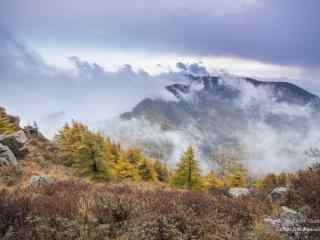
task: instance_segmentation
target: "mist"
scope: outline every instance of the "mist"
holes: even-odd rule
[[[269,173],[277,173],[294,171],[305,168],[315,163],[318,159],[308,157],[307,152],[311,149],[320,148],[320,130],[319,123],[320,117],[319,112],[310,105],[304,106],[277,102],[271,88],[265,87],[256,87],[232,75],[227,75],[220,78],[220,83],[239,89],[241,93],[239,100],[236,104],[236,109],[252,114],[252,108],[254,115],[246,119],[245,126],[235,129],[224,129],[230,137],[236,141],[236,145],[226,143],[219,138],[219,133],[211,129],[198,129],[196,122],[186,120],[186,124],[174,130],[163,130],[159,124],[150,122],[145,119],[122,120],[118,118],[107,122],[101,128],[105,134],[111,136],[115,139],[130,145],[145,148],[147,155],[151,144],[158,151],[163,151],[165,156],[163,160],[167,161],[170,166],[175,166],[181,155],[188,145],[195,146],[196,154],[204,173],[217,167],[213,161],[214,152],[221,147],[233,153],[239,145],[245,152],[245,156],[239,156],[241,162],[248,170],[251,175],[265,175]],[[192,91],[190,96],[186,97],[191,105],[196,97]],[[206,152],[209,144],[210,153]]]
[[[149,122],[145,119],[134,119],[130,121],[124,121],[119,118],[120,114],[129,111],[144,98],[161,99],[165,101],[178,101],[172,94],[165,90],[165,86],[177,82],[187,82],[185,74],[209,75],[210,71],[198,63],[179,63],[171,69],[155,75],[150,75],[145,69],[135,69],[131,64],[125,64],[116,70],[107,70],[96,62],[89,62],[76,56],[71,56],[68,60],[73,65],[71,70],[48,65],[37,52],[29,48],[8,33],[1,31],[0,42],[3,47],[0,56],[1,87],[0,104],[7,108],[8,112],[21,117],[22,125],[30,124],[36,121],[41,130],[48,138],[52,138],[64,124],[74,119],[79,120],[87,124],[93,129],[102,131],[115,140],[121,142],[126,146],[144,146],[149,143],[145,151],[150,151],[151,157],[158,157],[165,161],[171,166],[175,166],[182,153],[190,144],[195,146],[197,156],[201,163],[201,168],[207,171],[214,167],[211,161],[211,157],[203,149],[203,143],[212,145],[213,151],[224,143],[219,141],[219,136],[213,131],[200,131],[192,121],[187,122],[182,128],[164,131],[161,126]],[[243,161],[252,174],[265,174],[269,172],[291,171],[303,168],[313,163],[315,159],[306,158],[305,151],[311,148],[319,148],[320,129],[318,125],[319,117],[309,106],[288,105],[275,102],[270,89],[256,87],[246,84],[241,84],[237,78],[231,75],[225,74],[223,78],[224,83],[240,89],[241,93],[241,99],[236,107],[244,112],[253,107],[257,107],[256,117],[248,121],[245,127],[227,132],[246,149],[248,155]],[[289,121],[287,127],[279,129],[274,124],[270,124],[267,116],[271,114],[286,117]],[[166,155],[153,155],[158,151],[164,151]],[[194,92],[200,89],[195,85]]]

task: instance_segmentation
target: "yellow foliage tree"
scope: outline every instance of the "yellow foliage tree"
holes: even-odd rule
[[[258,180],[256,185],[257,189],[263,191],[268,192],[272,191],[275,188],[281,186],[286,186],[288,183],[288,176],[286,173],[282,173],[278,175],[274,174],[270,174],[261,179]]]
[[[183,155],[172,178],[172,185],[176,187],[185,188],[195,190],[201,189],[202,187],[202,183],[201,174],[198,161],[195,158],[194,151],[192,147],[193,146],[189,146],[185,153]]]
[[[79,159],[77,159],[74,165],[81,175],[87,176],[94,180],[104,180],[108,181],[112,179],[111,168],[110,156],[108,156],[110,153],[108,146],[104,139],[101,135],[89,133],[80,144]]]
[[[113,170],[114,174],[118,181],[119,180],[129,180],[136,181],[140,180],[139,172],[138,171],[136,167],[128,161],[128,159],[122,153],[122,155],[117,163],[114,165]]]
[[[138,171],[140,176],[143,181],[155,181],[156,179],[156,173],[153,164],[148,160],[144,158],[143,158],[138,165]]]
[[[73,121],[70,127],[67,123],[62,129],[61,129],[56,137],[56,141],[59,152],[64,161],[64,163],[68,166],[72,166],[79,158],[81,144],[89,134],[89,129],[81,123],[79,122]]]
[[[224,183],[222,179],[220,179],[212,170],[206,177],[205,175],[204,182],[204,187],[207,189],[217,189],[222,188],[224,187]]]
[[[248,177],[247,171],[242,165],[238,163],[234,163],[233,165],[228,168],[227,173],[224,177],[225,179],[226,185],[230,187],[246,187],[248,184],[248,180],[247,175]]]
[[[110,180],[112,177],[111,173],[112,163],[111,161],[112,157],[111,151],[111,147],[109,143],[102,135],[91,132],[86,126],[79,122],[74,121],[71,126],[66,125],[61,129],[56,137],[57,146],[61,157],[66,165],[70,166],[75,168],[79,174],[87,176],[93,179],[106,180]]]
[[[136,166],[144,159],[144,155],[143,154],[140,150],[135,148],[132,148],[127,151],[127,155],[128,161],[132,164]]]
[[[16,131],[17,129],[15,123],[10,122],[10,120],[8,116],[3,112],[0,112],[0,135],[3,134],[5,135],[10,134]]]
[[[162,182],[169,182],[170,174],[168,169],[166,165],[162,163],[158,160],[156,160],[154,164],[154,168],[156,173],[157,179]]]

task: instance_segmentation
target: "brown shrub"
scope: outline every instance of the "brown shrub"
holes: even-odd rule
[[[21,179],[23,174],[21,169],[16,166],[2,166],[4,167],[0,167],[0,183],[1,183],[8,187],[12,186],[18,183]]]
[[[247,239],[254,226],[255,219],[262,214],[264,208],[254,205],[254,199],[232,199],[220,194],[209,194],[205,192],[196,192],[165,190],[142,191],[132,187],[124,186],[115,186],[109,185],[92,187],[88,184],[68,181],[27,188],[26,190],[12,193],[8,192],[3,192],[0,197],[0,239],[44,239],[49,240],[74,239],[103,240],[101,239],[157,240],[211,239],[215,240],[230,239]]]
[[[320,168],[314,167],[303,171],[299,171],[298,173],[291,176],[291,182],[293,191],[289,197],[288,204],[296,208],[299,207],[309,206],[313,210],[309,212],[311,217],[319,219],[320,217]]]
[[[320,211],[320,170],[319,166],[314,166],[304,170],[300,171],[297,173],[290,176],[291,187],[292,191],[289,192],[287,199],[287,205],[303,213],[306,218],[300,227],[304,227],[312,231],[303,232],[303,238],[300,239],[319,239],[320,237],[319,227]]]

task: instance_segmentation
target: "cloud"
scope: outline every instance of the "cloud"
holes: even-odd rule
[[[316,0],[303,1],[293,0],[243,0],[233,1],[205,0],[200,3],[192,0],[175,1],[165,0],[156,2],[148,0],[135,0],[129,2],[125,0],[111,1],[94,0],[89,2],[74,0],[65,1],[61,0],[52,1],[48,0],[30,0],[24,3],[18,0],[5,0],[1,2],[0,15],[0,22],[26,39],[41,44],[55,46],[64,45],[68,47],[75,46],[89,48],[93,46],[99,49],[121,49],[125,51],[143,51],[155,53],[171,53],[198,56],[227,56],[253,60],[275,64],[300,66],[319,69],[320,61],[320,49],[317,43],[320,34],[318,10],[320,6],[320,2]]]
[[[62,126],[65,122],[74,119],[80,120],[93,125],[102,120],[116,116],[131,109],[138,102],[147,97],[156,98],[162,96],[167,97],[163,87],[175,80],[184,78],[184,76],[178,73],[162,73],[153,77],[144,70],[134,70],[132,66],[128,64],[123,65],[119,70],[108,71],[97,63],[84,60],[76,56],[69,57],[69,61],[73,64],[73,69],[67,70],[49,65],[37,54],[21,42],[17,40],[5,31],[0,31],[0,46],[2,46],[2,50],[0,54],[0,84],[1,88],[0,101],[0,105],[6,107],[11,112],[22,117],[23,124],[28,124],[37,121],[40,127],[48,136],[52,137],[58,128]]]
[[[187,74],[191,74],[199,76],[203,76],[209,75],[209,73],[205,67],[198,63],[194,63],[188,64],[180,62],[177,62],[176,64],[176,68],[180,71]]]

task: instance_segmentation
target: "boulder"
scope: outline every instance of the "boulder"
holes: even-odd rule
[[[15,165],[17,164],[17,160],[15,156],[8,146],[4,145],[0,143],[0,166],[10,166]]]
[[[231,197],[236,198],[244,196],[247,196],[250,192],[248,188],[240,188],[236,187],[238,188],[230,188],[228,191],[228,193]]]
[[[0,143],[9,147],[16,157],[16,158],[20,159],[24,157],[28,154],[28,151],[24,146],[28,140],[28,139],[24,131],[22,130],[21,130],[9,135],[4,135],[0,136]]]
[[[33,175],[35,176],[31,176],[29,181],[29,185],[32,186],[47,184],[50,184],[51,182],[51,181],[48,176],[43,175],[39,176]]]
[[[23,129],[27,136],[30,137],[37,137],[39,134],[38,128],[30,125],[27,126]]]
[[[285,187],[276,187],[278,188],[273,189],[271,193],[269,194],[269,198],[270,197],[272,201],[285,201],[286,198],[288,194],[289,190],[289,188]]]
[[[282,226],[287,227],[293,227],[297,226],[302,223],[303,223],[305,219],[304,216],[296,211],[285,206],[282,206],[281,209],[280,217]]]
[[[264,218],[264,223],[268,230],[273,231],[271,230],[281,233],[281,236],[285,239],[293,240],[304,239],[308,239],[306,238],[305,237],[305,232],[299,230],[304,229],[305,217],[300,213],[296,211],[285,206],[282,206],[281,209],[280,215],[278,218],[274,218],[268,217]]]

